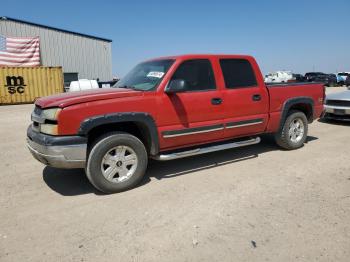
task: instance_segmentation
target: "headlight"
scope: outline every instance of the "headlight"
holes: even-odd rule
[[[41,116],[42,118],[54,121],[57,120],[59,114],[61,110],[60,108],[54,108],[50,109],[46,109],[42,111]]]
[[[51,135],[57,135],[58,133],[58,126],[53,124],[41,124],[40,127],[40,132]]]

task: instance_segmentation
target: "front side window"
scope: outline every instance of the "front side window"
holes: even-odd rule
[[[211,90],[216,88],[214,75],[210,61],[206,59],[197,59],[195,60],[189,60],[184,62],[178,67],[171,80],[184,80],[186,85],[186,91],[194,91]]]
[[[139,64],[135,67],[124,77],[116,83],[113,87],[116,88],[128,88],[143,91],[150,91],[155,89],[161,81],[175,60],[171,59],[166,59],[164,60],[159,60],[144,62]]]
[[[220,64],[224,78],[226,87],[230,89],[239,88],[252,87],[257,85],[257,81],[255,76],[254,71],[249,61],[244,59],[220,59]]]

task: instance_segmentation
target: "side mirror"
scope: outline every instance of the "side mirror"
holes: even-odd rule
[[[188,89],[187,88],[185,80],[179,79],[173,79],[175,80],[171,80],[165,90],[165,93],[170,94],[178,93],[180,92],[184,92]]]

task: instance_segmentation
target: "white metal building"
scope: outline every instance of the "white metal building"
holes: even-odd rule
[[[112,40],[107,39],[90,35],[83,34],[48,26],[6,17],[0,17],[0,35],[11,37],[29,37],[40,36],[40,44],[41,62],[42,66],[62,66],[64,74],[64,78],[65,84],[78,79],[98,79],[101,81],[107,81],[112,79],[112,67],[111,44]]]

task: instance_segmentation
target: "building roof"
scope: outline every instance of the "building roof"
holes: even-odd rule
[[[71,34],[79,35],[80,36],[90,38],[104,41],[108,42],[112,42],[112,40],[104,38],[91,35],[89,35],[72,31],[64,29],[61,29],[54,27],[40,24],[18,19],[2,16],[1,18],[0,16],[0,20],[6,20],[15,22],[22,23],[30,25],[44,28],[48,29],[55,30]]]

